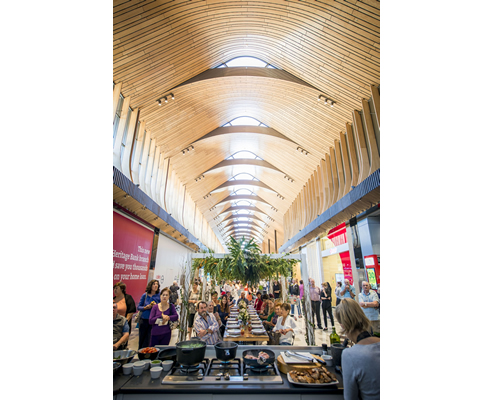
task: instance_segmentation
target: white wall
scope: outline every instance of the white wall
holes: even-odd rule
[[[186,260],[186,255],[193,252],[182,245],[170,239],[161,233],[159,235],[156,257],[156,261],[154,273],[154,279],[157,279],[160,283],[160,288],[168,287],[172,285],[173,280],[177,280],[179,285],[179,274],[182,266]]]

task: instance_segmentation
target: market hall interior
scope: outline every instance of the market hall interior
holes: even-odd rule
[[[380,122],[380,61],[379,2],[374,0],[354,1],[290,1],[272,0],[250,1],[215,0],[169,1],[114,0],[113,13],[113,200],[114,230],[114,282],[123,281],[137,303],[150,279],[160,280],[162,289],[177,279],[188,254],[203,251],[227,253],[230,239],[253,239],[265,254],[306,254],[309,276],[315,279],[317,286],[328,281],[334,291],[337,282],[346,278],[360,291],[362,280],[369,280],[375,289],[379,285]],[[136,238],[135,251],[124,246],[128,237]],[[298,266],[292,276],[301,277]]]

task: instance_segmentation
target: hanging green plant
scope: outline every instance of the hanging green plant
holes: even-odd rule
[[[203,267],[205,274],[210,274],[211,279],[220,282],[224,280],[240,280],[244,282],[249,282],[253,285],[257,284],[263,279],[269,279],[276,275],[289,276],[292,271],[293,265],[297,263],[297,260],[277,258],[274,259],[265,254],[261,254],[260,248],[253,238],[248,241],[242,237],[239,241],[231,237],[228,243],[229,253],[219,259],[212,256],[213,252],[209,249],[206,253],[210,255],[203,259],[193,259],[193,270]]]

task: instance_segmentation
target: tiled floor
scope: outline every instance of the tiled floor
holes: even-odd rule
[[[321,346],[321,344],[325,343],[329,344],[329,337],[331,333],[331,325],[329,317],[327,315],[328,330],[324,331],[319,329],[315,329],[315,338],[317,346]],[[294,345],[302,346],[306,346],[305,336],[305,318],[297,318],[297,322],[302,332],[301,334],[296,335]],[[138,350],[138,330],[134,324],[132,328],[132,333],[130,337],[129,344],[129,348],[133,350]],[[171,337],[170,345],[175,345],[177,340],[178,335],[178,331],[174,330]],[[334,318],[335,326],[337,332],[341,337],[341,328],[335,317]],[[322,324],[324,328],[323,317],[321,315]],[[295,312],[295,316],[298,317],[296,308]]]

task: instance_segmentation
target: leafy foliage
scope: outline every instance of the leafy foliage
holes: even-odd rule
[[[262,255],[260,248],[253,238],[248,241],[244,238],[237,240],[231,236],[228,245],[229,253],[222,258],[215,258],[212,256],[213,252],[209,250],[209,256],[203,259],[194,259],[193,264],[193,270],[204,267],[204,274],[209,273],[212,280],[219,282],[223,280],[240,280],[244,282],[249,282],[253,285],[257,284],[263,279],[269,279],[273,277],[284,276],[290,276],[293,266],[299,261],[293,260],[288,260],[280,258],[274,259],[265,254]]]

